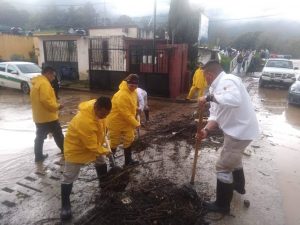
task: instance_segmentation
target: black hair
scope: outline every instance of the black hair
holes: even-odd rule
[[[95,103],[95,109],[99,109],[104,108],[107,110],[111,110],[112,106],[111,100],[110,98],[101,96],[101,97],[98,98]]]
[[[128,82],[126,83],[133,84],[138,84],[139,80],[139,76],[136,74],[129,74],[124,80]]]
[[[44,68],[43,66],[42,73],[42,74],[53,73],[55,73],[56,72],[54,68],[50,66],[45,66]]]
[[[203,70],[212,71],[223,70],[223,69],[219,62],[215,60],[212,60],[208,62],[203,66]]]

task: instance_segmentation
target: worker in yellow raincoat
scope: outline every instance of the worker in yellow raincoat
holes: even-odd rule
[[[123,144],[125,161],[125,166],[129,165],[133,165],[139,162],[132,159],[132,153],[131,146],[134,140],[135,136],[135,130],[140,126],[140,122],[136,119],[137,107],[137,94],[136,90],[138,86],[138,75],[134,74],[130,74],[124,81],[122,81],[119,87],[119,92],[115,93],[112,99],[112,110],[110,114],[107,119],[108,128],[111,147],[113,153],[115,152],[117,147],[122,143]]]
[[[35,162],[41,162],[45,160],[48,156],[48,154],[43,154],[43,145],[44,141],[49,133],[52,133],[57,146],[58,146],[63,154],[63,148],[64,138],[60,124],[58,118],[58,111],[64,107],[57,102],[55,94],[53,89],[51,83],[55,78],[55,69],[49,66],[45,66],[42,71],[42,74],[32,79],[32,87],[30,93],[32,108],[33,119],[35,123],[36,127],[36,136],[34,146]]]
[[[187,100],[191,100],[194,96],[196,91],[198,91],[198,98],[203,96],[208,86],[202,69],[203,64],[200,62],[199,64],[198,62],[198,67],[195,72],[193,77],[193,81],[192,86],[190,89],[188,96],[186,98]]]
[[[100,98],[84,102],[79,105],[79,111],[69,124],[64,143],[64,150],[65,162],[62,180],[61,183],[61,200],[62,204],[61,213],[61,219],[66,220],[71,218],[72,216],[70,200],[70,196],[74,182],[78,177],[80,170],[82,166],[91,162],[95,162],[95,166],[100,185],[100,181],[107,173],[107,166],[105,160],[105,156],[109,153],[107,149],[102,146],[105,141],[106,129],[106,123],[105,118],[110,113],[112,105],[110,99],[106,97],[100,97]]]

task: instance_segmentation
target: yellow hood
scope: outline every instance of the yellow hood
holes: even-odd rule
[[[38,76],[32,79],[32,85],[33,85],[30,92],[30,96],[32,105],[33,119],[35,123],[43,123],[58,120],[58,114],[59,104],[57,103],[54,91],[49,81],[45,76],[41,75]]]
[[[136,116],[137,102],[137,92],[135,91],[131,92],[129,89],[126,81],[122,81],[120,85],[119,86],[119,92],[115,93],[112,99],[112,109],[110,114],[108,117],[108,128],[112,130],[130,130],[134,129],[138,126],[140,125],[140,124],[135,117]]]

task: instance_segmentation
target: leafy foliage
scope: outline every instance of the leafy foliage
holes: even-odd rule
[[[227,56],[223,55],[221,55],[221,64],[225,72],[228,73],[230,72],[230,68],[231,58]]]
[[[183,43],[187,43],[189,48],[189,60],[195,60],[197,56],[197,44],[196,46],[199,30],[200,10],[193,10],[189,4],[189,0],[171,0],[169,13],[168,30],[169,36],[172,43],[177,44]]]

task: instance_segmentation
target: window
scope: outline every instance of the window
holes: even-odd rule
[[[269,60],[267,63],[266,67],[284,68],[293,69],[293,65],[292,61],[280,60]]]
[[[4,64],[0,64],[0,72],[5,72],[5,69],[6,65]]]
[[[38,65],[32,64],[18,64],[17,66],[22,73],[41,73],[41,71],[40,67],[36,66]]]
[[[11,65],[8,65],[7,70],[8,73],[17,73],[17,71],[15,67]]]

